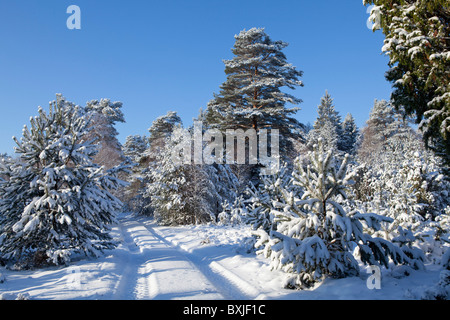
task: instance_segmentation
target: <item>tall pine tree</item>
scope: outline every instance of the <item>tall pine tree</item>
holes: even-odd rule
[[[293,65],[288,63],[285,55],[282,51],[288,44],[282,41],[272,41],[262,28],[253,28],[248,31],[244,30],[235,36],[236,41],[233,50],[234,57],[230,60],[224,60],[227,79],[221,86],[221,90],[208,104],[205,117],[209,127],[217,128],[223,131],[227,129],[253,129],[257,130],[264,129],[278,129],[280,133],[280,153],[286,155],[292,146],[290,139],[299,137],[299,130],[302,126],[293,116],[299,109],[295,107],[289,108],[287,104],[299,104],[301,100],[281,90],[285,87],[291,89],[304,85],[299,79],[302,75],[302,71],[298,71]]]

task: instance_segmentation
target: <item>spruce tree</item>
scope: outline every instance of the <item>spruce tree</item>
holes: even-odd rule
[[[372,234],[390,240],[404,238],[405,231],[410,233],[409,239],[415,238],[409,243],[398,241],[406,252],[411,251],[412,245],[418,246],[427,252],[438,252],[445,241],[440,237],[447,232],[442,233],[442,227],[438,221],[445,221],[445,209],[449,204],[448,197],[450,186],[443,172],[441,160],[429,150],[425,148],[421,135],[409,125],[402,113],[396,111],[386,102],[376,102],[367,126],[363,131],[363,138],[357,155],[361,170],[356,183],[352,188],[360,207],[392,219],[392,223],[382,225],[380,231]],[[419,260],[416,267],[421,265]],[[418,260],[421,256],[415,255]]]
[[[342,131],[341,146],[341,150],[345,153],[354,154],[356,150],[356,146],[359,135],[359,130],[356,124],[354,117],[349,113],[348,113],[342,124]]]
[[[309,132],[307,142],[308,146],[311,147],[317,143],[319,139],[322,139],[325,149],[330,150],[343,151],[343,130],[341,118],[339,114],[335,109],[331,95],[326,91],[325,95],[321,98],[321,102],[317,109],[318,115],[311,131]]]
[[[17,144],[16,151],[20,160],[10,164],[8,170],[9,179],[0,183],[0,211],[2,215],[0,230],[0,251],[5,259],[13,261],[20,267],[29,267],[38,266],[48,263],[58,264],[68,262],[73,254],[80,253],[97,257],[103,250],[113,248],[114,244],[109,234],[110,226],[115,220],[115,215],[123,205],[110,191],[122,185],[115,175],[118,168],[108,171],[94,163],[92,159],[97,151],[97,146],[85,141],[90,125],[81,109],[58,95],[57,100],[50,103],[49,114],[39,107],[39,115],[30,119],[31,127],[24,126],[22,140],[14,138]]]
[[[291,192],[296,188],[292,184],[292,176],[286,163],[283,163],[275,174],[261,177],[261,183],[256,187],[252,184],[246,189],[245,193],[248,198],[248,213],[246,219],[246,223],[250,224],[253,228],[255,230],[261,229],[268,233],[276,229],[276,225],[275,218],[273,213],[275,209],[274,203],[282,203],[286,197],[286,192]],[[301,192],[297,188],[296,192]]]
[[[358,150],[358,155],[362,162],[377,161],[375,155],[381,152],[383,152],[386,147],[386,141],[398,132],[399,128],[402,124],[399,115],[388,101],[384,100],[375,100],[374,105],[370,113],[369,119],[367,120],[366,125],[362,130],[362,140]]]
[[[217,220],[219,215],[223,210],[224,202],[231,203],[238,197],[239,182],[229,165],[225,164],[213,164],[211,165],[203,165],[202,168],[206,173],[210,182],[213,187],[210,191],[211,196],[208,201],[208,205],[212,211],[211,216]]]
[[[341,124],[341,118],[333,103],[334,103],[334,99],[331,96],[327,90],[325,94],[321,99],[321,103],[318,107],[318,116],[314,124],[314,129],[318,130],[322,127],[323,123],[327,122],[327,121],[331,122],[336,129],[336,133],[339,137],[342,133]]]

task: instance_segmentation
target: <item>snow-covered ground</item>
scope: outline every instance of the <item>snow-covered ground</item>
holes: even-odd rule
[[[362,272],[360,276],[343,279],[326,279],[320,286],[308,291],[296,291],[285,289],[281,286],[285,276],[281,271],[271,271],[267,260],[253,253],[249,253],[245,241],[251,234],[250,228],[244,226],[238,227],[205,225],[199,226],[168,227],[158,226],[152,220],[125,214],[119,219],[119,223],[113,230],[113,236],[121,243],[116,249],[106,252],[104,256],[97,259],[82,259],[75,261],[68,267],[55,267],[30,271],[13,271],[0,267],[0,299],[13,299],[17,298],[67,300],[77,299],[126,300],[146,299],[175,300],[213,300],[224,299],[228,300],[279,299],[288,300],[347,299],[381,299],[385,300],[398,299],[420,299],[424,292],[438,282],[441,268],[436,265],[427,265],[426,271],[415,271],[408,277],[398,278],[391,270],[382,270],[381,289],[370,290],[367,285],[368,273]]]

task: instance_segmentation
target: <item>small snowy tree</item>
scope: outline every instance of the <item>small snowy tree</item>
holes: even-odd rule
[[[415,244],[420,246],[426,251],[434,252],[439,244],[439,225],[437,221],[449,203],[448,197],[450,186],[442,172],[442,162],[431,152],[425,148],[420,134],[411,128],[400,113],[396,113],[386,102],[376,102],[370,118],[364,132],[364,137],[358,157],[364,168],[354,189],[358,200],[363,202],[375,212],[393,219],[393,223],[384,225],[377,235],[389,240],[400,236],[399,227],[410,230],[417,240]]]
[[[385,100],[375,100],[369,118],[366,123],[367,125],[362,130],[362,139],[358,151],[358,155],[361,162],[365,162],[371,164],[374,160],[376,163],[378,153],[382,152],[386,142],[388,139],[398,132],[399,123],[397,120],[399,117],[390,103]]]
[[[339,137],[336,130],[336,125],[329,120],[324,120],[318,128],[310,131],[307,138],[307,145],[311,148],[316,144],[317,144],[319,139],[321,139],[324,145],[327,150],[333,150],[338,151]]]
[[[273,212],[275,208],[273,204],[274,202],[281,202],[284,200],[286,192],[293,192],[294,188],[298,192],[298,187],[292,185],[292,178],[286,163],[282,163],[277,171],[273,175],[261,176],[260,179],[261,181],[256,188],[252,183],[245,192],[248,197],[247,203],[249,212],[246,219],[246,223],[251,224],[254,230],[262,229],[268,233],[272,230],[276,229]]]
[[[241,224],[246,219],[248,212],[244,197],[242,196],[236,197],[232,205],[226,200],[222,204],[222,212],[218,216],[218,225],[231,225],[233,226]]]
[[[237,197],[239,185],[239,181],[235,175],[232,171],[229,165],[225,164],[214,164],[210,165],[203,165],[202,168],[206,173],[212,187],[210,191],[211,198],[207,200],[212,211],[212,215],[217,219],[219,214],[225,210],[223,206],[225,202],[229,204],[234,201]]]
[[[122,185],[121,181],[115,177],[116,169],[109,171],[93,163],[92,159],[97,151],[97,146],[85,141],[89,125],[80,108],[66,101],[61,95],[57,95],[57,100],[50,103],[49,114],[39,107],[39,115],[30,119],[31,127],[24,126],[22,140],[14,138],[17,144],[16,151],[20,160],[14,164],[10,164],[7,170],[10,178],[0,183],[0,211],[2,215],[0,230],[0,251],[6,260],[15,261],[19,267],[31,267],[49,263],[58,264],[68,262],[71,256],[76,253],[98,256],[103,250],[113,248],[114,244],[109,234],[110,226],[115,219],[115,215],[121,208],[121,202],[109,191]]]
[[[309,157],[309,163],[305,169],[299,158],[296,162],[296,169],[293,173],[293,184],[301,187],[304,191],[301,195],[293,193],[285,193],[285,198],[283,202],[274,202],[277,209],[273,211],[277,225],[277,229],[269,233],[260,228],[256,233],[261,239],[254,245],[258,247],[264,245],[263,254],[270,259],[273,269],[281,269],[293,275],[286,282],[286,287],[297,288],[309,288],[326,276],[339,277],[359,274],[359,267],[354,254],[354,245],[358,248],[360,258],[363,263],[374,265],[383,265],[387,267],[391,258],[395,264],[409,262],[408,258],[400,248],[388,241],[380,238],[374,238],[364,232],[363,223],[368,228],[379,229],[381,222],[391,222],[391,219],[374,214],[362,214],[353,209],[349,212],[345,209],[344,205],[347,198],[346,191],[347,186],[352,183],[353,172],[347,172],[348,155],[340,164],[336,163],[331,150],[326,152],[320,139]]]
[[[171,136],[167,139],[162,150],[156,159],[158,166],[150,170],[149,175],[149,181],[146,192],[146,196],[150,198],[155,217],[161,224],[170,225],[198,224],[208,222],[212,219],[211,215],[213,211],[208,200],[215,196],[211,192],[215,189],[207,173],[202,166],[184,162],[180,163],[174,160],[177,150],[185,156],[191,153],[191,143],[189,131],[179,126],[174,128]]]

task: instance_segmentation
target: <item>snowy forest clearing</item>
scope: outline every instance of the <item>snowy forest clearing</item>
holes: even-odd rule
[[[282,283],[285,276],[281,271],[270,271],[270,262],[253,252],[249,253],[244,240],[251,235],[251,228],[247,226],[232,227],[211,225],[168,227],[159,226],[151,219],[127,215],[122,217],[113,229],[113,237],[120,242],[117,248],[106,252],[105,256],[98,259],[84,259],[76,261],[66,267],[52,267],[30,271],[12,271],[0,267],[0,273],[4,281],[0,285],[0,299],[14,299],[22,297],[35,300],[128,300],[145,299],[168,300],[225,300],[281,299],[285,300],[354,299],[372,300],[419,299],[438,282],[441,269],[439,265],[427,265],[425,271],[413,271],[410,276],[398,278],[394,271],[382,269],[381,289],[370,290],[367,286],[368,273],[361,272],[360,276],[341,279],[327,279],[313,289],[300,291],[284,289]]]

